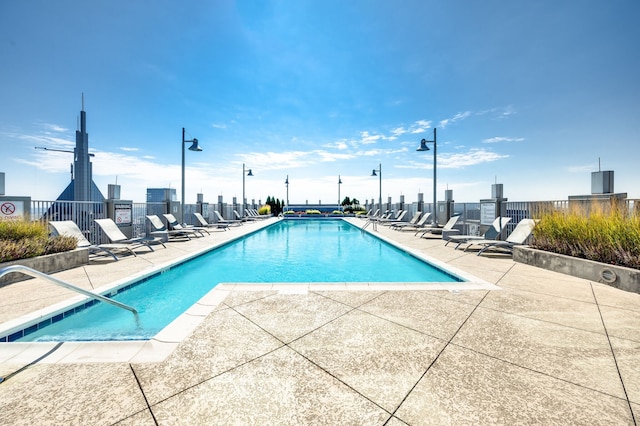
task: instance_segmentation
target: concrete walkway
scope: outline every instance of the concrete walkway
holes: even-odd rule
[[[0,420],[0,424],[155,425],[271,424],[276,425],[423,425],[498,424],[635,425],[640,418],[640,295],[516,263],[503,255],[481,257],[448,247],[440,239],[421,239],[380,226],[377,232],[401,244],[499,286],[502,290],[419,290],[414,286],[338,285],[334,291],[326,285],[293,288],[289,291],[230,285],[216,290],[216,296],[204,301],[190,313],[194,320],[181,344],[156,341],[126,362],[104,362],[121,349],[118,343],[104,345],[97,354],[89,355],[77,345],[0,344]],[[100,261],[55,275],[91,290],[163,264],[265,225],[253,223],[192,241],[169,243],[166,248],[113,262]],[[0,288],[1,323],[70,298],[70,293],[31,280]],[[158,348],[161,360],[149,361],[154,346]],[[51,350],[49,355],[29,366]]]

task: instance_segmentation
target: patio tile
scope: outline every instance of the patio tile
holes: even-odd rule
[[[312,293],[301,295],[297,294],[281,295],[276,295],[234,307],[234,309],[285,343],[292,341],[342,315],[352,309],[343,304]]]
[[[257,300],[272,296],[277,294],[277,290],[260,290],[252,291],[248,289],[245,289],[240,286],[238,286],[235,291],[234,291],[225,298],[223,302],[226,305],[232,307],[240,305]]]
[[[593,303],[582,302],[576,300],[512,289],[505,289],[504,291],[490,292],[481,304],[481,307],[519,315],[526,317],[568,326],[598,333],[605,332],[597,305]]]
[[[606,335],[580,330],[551,323],[485,309],[479,308],[461,329],[452,341],[454,344],[555,377],[618,397],[625,398]]]
[[[147,409],[130,416],[119,421],[114,425],[121,426],[157,426],[149,409]]]
[[[640,405],[640,342],[610,337],[616,360],[629,400]],[[640,412],[636,412],[636,416],[640,416]]]
[[[593,292],[589,281],[527,265],[515,263],[513,268],[499,283],[500,287],[511,288],[538,294],[543,294],[588,302],[594,302]]]
[[[284,347],[267,355],[226,373],[207,380],[152,407],[159,424],[205,424],[209,425],[252,424],[308,425],[315,424],[383,424],[391,415],[288,348]]]
[[[19,425],[52,424],[85,425],[92,424],[111,424],[127,416],[146,409],[146,404],[130,368],[127,364],[58,364],[54,365],[39,365],[33,366],[2,383],[0,403],[3,424]]]
[[[395,291],[386,293],[359,308],[364,311],[396,323],[444,340],[449,340],[468,317],[474,309],[474,305],[463,303],[437,296],[448,292]]]
[[[502,425],[525,424],[592,425],[633,424],[626,400],[608,395],[576,385],[469,350],[449,345],[394,415],[412,426],[433,424],[454,425]]]
[[[313,291],[317,294],[339,302],[354,308],[368,302],[384,293],[383,291]]]
[[[621,309],[608,306],[604,306],[600,305],[600,309],[605,326],[609,335],[630,340],[637,342],[640,342],[640,311],[636,311],[625,309]]]
[[[599,304],[608,306],[640,312],[640,294],[620,290],[604,284],[593,283],[593,291]]]
[[[211,313],[204,321],[167,359],[159,363],[137,364],[133,367],[150,403],[155,403],[170,396],[236,367],[276,349],[282,344],[230,308]]]
[[[360,311],[353,311],[296,341],[292,342],[289,346],[358,392],[390,412],[394,411],[416,383],[443,347],[446,342],[389,322]]]
[[[477,306],[486,295],[492,291],[484,290],[469,290],[467,289],[461,290],[453,290],[441,291],[433,294],[433,295],[446,299],[457,302],[471,304],[469,305]],[[501,293],[501,290],[497,291]]]
[[[407,424],[396,417],[392,417],[386,424],[385,422],[385,426],[407,426]]]

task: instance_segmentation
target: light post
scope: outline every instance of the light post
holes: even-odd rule
[[[193,143],[188,149],[191,151],[202,151],[202,148],[198,144],[198,139],[194,138],[191,140],[185,140],[185,128],[182,128],[182,170],[182,175],[181,198],[181,219],[184,224],[185,221],[184,216],[185,194],[185,143]]]
[[[338,183],[338,210],[342,211],[341,200],[340,191],[340,187],[342,183],[340,175],[339,174]]]
[[[244,218],[245,214],[246,203],[245,194],[245,176],[254,176],[251,169],[246,170],[245,165],[243,162],[243,170],[242,174],[243,180],[243,186],[242,207],[242,212],[241,217]]]
[[[433,143],[433,225],[437,226],[437,187],[437,173],[436,166],[437,162],[436,160],[437,156],[436,127],[433,130],[433,140],[431,141],[425,139],[421,139],[420,146],[416,151],[422,152],[423,151],[430,151],[426,143]]]
[[[288,174],[285,181],[286,189],[286,210],[284,211],[289,211],[289,201],[288,199],[289,191],[288,189],[289,185]]]
[[[376,177],[374,176],[378,176],[376,173],[377,171],[379,175],[379,216],[383,216],[382,201],[382,177],[381,168],[381,164],[380,162],[378,170],[374,169],[373,168],[371,176]]]

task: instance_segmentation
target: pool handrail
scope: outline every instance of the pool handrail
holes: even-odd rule
[[[11,265],[0,269],[0,278],[10,273],[15,272],[21,273],[36,278],[41,278],[54,284],[87,296],[113,305],[120,308],[130,311],[135,315],[139,314],[136,309],[130,306],[107,297],[84,289],[36,270],[23,265]]]

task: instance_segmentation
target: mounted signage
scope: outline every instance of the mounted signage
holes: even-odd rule
[[[114,207],[114,214],[115,218],[114,221],[119,225],[130,225],[132,222],[132,204],[120,204],[116,203]]]
[[[491,225],[496,218],[496,202],[492,200],[491,202],[481,202],[480,217],[480,225]]]
[[[21,220],[25,218],[24,211],[24,201],[8,200],[0,200],[0,220],[6,221],[11,220]]]

